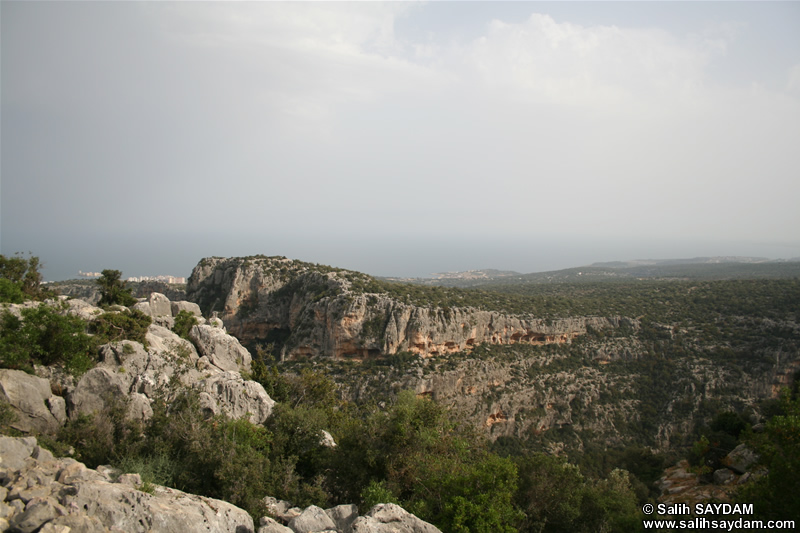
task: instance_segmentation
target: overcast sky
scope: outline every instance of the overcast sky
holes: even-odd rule
[[[82,270],[121,269],[125,275],[187,274],[203,256],[281,255],[384,275],[424,276],[437,271],[494,268],[531,272],[611,260],[709,255],[800,256],[800,2],[544,2],[315,3],[1,2],[1,253],[32,252],[44,261],[46,279],[66,279]]]

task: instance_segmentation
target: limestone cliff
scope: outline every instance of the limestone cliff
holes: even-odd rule
[[[575,317],[545,321],[530,315],[512,315],[469,307],[436,307],[410,304],[386,293],[372,279],[361,273],[311,264],[279,257],[256,256],[245,258],[205,258],[195,267],[187,284],[187,298],[198,303],[206,315],[217,311],[230,332],[246,344],[280,340],[285,359],[323,356],[362,359],[372,356],[410,352],[426,357],[464,351],[480,344],[540,344],[567,343],[591,329],[600,330],[622,326],[637,329],[637,320],[621,317]]]

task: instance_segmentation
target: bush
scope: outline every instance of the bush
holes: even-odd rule
[[[96,360],[96,341],[85,333],[86,323],[78,317],[60,315],[51,307],[41,303],[37,308],[21,309],[21,319],[7,311],[0,315],[0,366],[32,372],[34,364],[49,365],[60,364],[75,375],[79,375],[91,368]]]
[[[147,347],[146,334],[152,321],[151,317],[136,309],[119,312],[111,312],[105,313],[97,317],[91,324],[91,331],[97,335],[99,344],[103,344],[123,340],[129,340],[140,343]]]
[[[21,303],[25,300],[25,296],[20,285],[6,278],[0,278],[0,302],[9,303]]]
[[[191,331],[192,327],[198,324],[198,320],[194,314],[185,310],[181,310],[175,318],[175,322],[172,330],[181,337],[185,339],[189,340],[189,332]]]
[[[430,400],[417,398],[412,391],[403,391],[387,412],[375,411],[363,421],[352,420],[340,433],[339,445],[332,460],[332,479],[334,490],[340,501],[360,501],[362,510],[380,499],[389,498],[400,503],[404,508],[445,531],[458,532],[510,532],[523,517],[511,502],[516,486],[516,467],[511,461],[486,452],[477,437],[459,433],[448,419],[444,408]]]

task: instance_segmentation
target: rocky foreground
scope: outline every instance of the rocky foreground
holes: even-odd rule
[[[438,529],[392,504],[376,505],[365,516],[359,516],[356,505],[342,505],[326,510],[313,506],[306,509],[289,508],[288,503],[266,498],[277,519],[262,516],[257,530],[251,516],[245,511],[227,502],[190,494],[170,488],[154,485],[144,486],[138,474],[121,474],[106,466],[94,470],[71,458],[56,458],[47,450],[39,446],[35,438],[0,437],[0,530],[24,533],[62,533],[147,532],[282,533],[336,532],[343,533],[437,533]]]
[[[37,438],[0,436],[0,531],[23,532],[196,532],[268,533],[293,532],[387,533],[391,532],[434,533],[440,530],[392,504],[379,505],[360,517],[356,505],[341,505],[325,511],[314,506],[302,510],[265,494],[265,507],[273,517],[263,516],[257,528],[248,512],[227,502],[143,482],[139,474],[123,474],[103,465],[93,470],[72,458],[58,458],[37,443]],[[260,384],[241,376],[250,370],[251,354],[215,319],[204,320],[196,303],[171,301],[163,295],[155,292],[132,307],[152,317],[153,322],[146,331],[146,344],[125,340],[100,346],[100,363],[77,379],[57,368],[36,366],[36,375],[10,369],[0,369],[0,398],[14,414],[10,427],[24,434],[54,435],[70,419],[99,412],[116,399],[123,399],[127,407],[127,419],[144,421],[153,416],[152,403],[183,389],[196,389],[201,407],[207,415],[223,414],[234,419],[245,418],[254,424],[263,424],[270,416],[275,404]],[[64,298],[46,303],[56,310],[91,321],[106,312],[82,300]],[[181,310],[195,314],[198,323],[189,332],[189,340],[180,337],[170,329]],[[23,308],[40,304],[32,302],[3,307],[19,317]],[[322,434],[320,446],[329,445]],[[127,312],[122,307],[113,312]]]

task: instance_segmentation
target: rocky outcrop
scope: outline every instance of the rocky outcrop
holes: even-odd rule
[[[200,395],[200,405],[208,414],[222,414],[234,418],[247,417],[252,423],[264,423],[271,413],[274,402],[259,383],[243,379],[236,365],[227,364],[232,359],[220,359],[226,363],[224,367],[216,366],[215,360],[205,356],[199,357],[194,345],[167,329],[151,324],[146,337],[149,349],[136,342],[123,341],[106,345],[101,348],[101,362],[81,377],[74,389],[67,393],[71,417],[100,411],[113,399],[128,398],[128,417],[146,419],[153,415],[149,405],[156,397],[167,395],[174,378],[185,387],[197,390]],[[210,337],[223,346],[240,346],[237,341],[217,328],[201,327],[216,330]],[[212,343],[208,345],[200,344],[202,350],[216,345]],[[249,354],[242,348],[245,355],[249,363]]]
[[[111,531],[181,533],[187,531],[210,532],[251,533],[255,530],[252,518],[243,510],[223,501],[189,494],[165,487],[152,486],[152,492],[143,492],[139,475],[115,476],[112,470],[105,468],[93,470],[70,458],[57,459],[49,452],[38,446],[35,438],[0,437],[0,529],[28,533],[36,531],[80,531],[90,533]]]
[[[196,325],[191,330],[189,336],[198,348],[200,354],[208,359],[211,364],[223,370],[236,371],[242,370],[250,372],[252,359],[248,351],[242,346],[238,340],[219,328],[207,325]]]
[[[35,437],[23,438],[0,436],[0,530],[26,533],[79,531],[89,533],[114,531],[163,533],[208,532],[252,533],[256,531],[252,517],[244,510],[224,501],[190,494],[171,488],[150,484],[145,487],[139,474],[123,474],[103,465],[93,470],[71,458],[56,458],[47,450],[39,446]],[[257,533],[306,533],[326,531],[330,533],[441,533],[438,529],[394,504],[379,504],[359,518],[356,505],[341,505],[325,510],[313,505],[305,509],[291,508],[291,504],[266,497],[267,508],[275,517],[261,517]]]
[[[304,510],[301,514],[293,518],[288,525],[290,529],[296,533],[310,533],[314,532],[336,530],[336,525],[324,510],[316,506],[312,505]]]
[[[284,340],[283,356],[289,359],[307,356],[327,356],[359,359],[408,351],[424,357],[448,354],[468,350],[479,344],[545,344],[570,342],[591,328],[598,330],[623,326],[638,328],[637,320],[621,317],[583,317],[554,320],[545,320],[530,316],[515,316],[468,307],[435,308],[415,306],[381,292],[369,292],[372,279],[361,273],[322,267],[284,258],[259,257],[246,258],[205,258],[195,267],[187,285],[187,298],[198,303],[205,313],[219,312],[229,331],[245,343],[268,342],[276,337]]]
[[[53,394],[48,380],[16,370],[0,369],[0,400],[8,402],[14,415],[14,421],[9,425],[13,428],[26,433],[55,433],[66,420],[66,412],[64,399]]]
[[[241,373],[250,371],[251,356],[234,337],[227,334],[218,318],[209,321],[217,326],[208,325],[202,315],[192,331],[192,342],[182,338],[169,329],[156,323],[150,325],[145,336],[147,348],[141,343],[125,340],[104,345],[99,348],[99,363],[76,380],[60,368],[36,366],[36,377],[17,370],[0,369],[0,401],[9,404],[14,421],[10,426],[25,433],[54,434],[68,419],[101,411],[112,403],[122,400],[126,403],[128,418],[144,420],[153,415],[151,404],[156,398],[165,399],[175,392],[176,387],[194,389],[198,392],[201,406],[209,415],[223,414],[233,418],[247,417],[252,423],[261,424],[270,416],[274,402],[259,383],[243,379]],[[50,306],[58,313],[78,316],[90,322],[106,312],[86,302],[62,297],[42,303],[29,302],[4,306],[10,313],[20,317],[22,309],[40,305]],[[149,312],[170,313],[160,317],[172,319],[171,312],[185,310],[195,313],[198,305],[188,302],[170,302],[163,294],[153,294],[145,303]]]
[[[352,525],[352,533],[441,533],[439,529],[432,525],[407,512],[398,505],[389,503],[376,505],[365,516],[357,518]]]
[[[294,507],[288,502],[268,497],[264,499],[266,509],[273,517],[261,517],[258,533],[307,533],[314,532],[347,533],[441,533],[439,529],[408,512],[396,504],[377,504],[364,515],[359,517],[357,506],[352,504],[338,506],[324,510],[312,505],[304,510]]]

